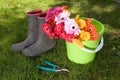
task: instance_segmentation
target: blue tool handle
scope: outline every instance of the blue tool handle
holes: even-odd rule
[[[45,63],[53,67],[57,67],[57,66],[46,60],[45,59]]]
[[[56,70],[49,68],[44,67],[42,66],[38,66],[39,69],[48,71],[55,72],[56,72]]]

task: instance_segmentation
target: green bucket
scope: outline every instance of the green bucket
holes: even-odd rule
[[[92,19],[92,24],[96,26],[97,32],[98,32],[100,36],[98,40],[94,41],[91,41],[91,40],[83,42],[83,43],[85,47],[84,48],[80,48],[75,44],[67,42],[66,43],[67,51],[67,55],[70,61],[80,64],[85,64],[93,61],[95,57],[96,53],[97,52],[102,49],[103,45],[103,41],[105,41],[103,39],[104,27],[102,23],[94,19]]]

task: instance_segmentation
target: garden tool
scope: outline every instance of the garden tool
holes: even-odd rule
[[[29,46],[34,43],[37,39],[38,35],[38,17],[37,19],[38,15],[40,15],[42,11],[40,10],[33,10],[35,11],[31,11],[27,13],[28,23],[28,36],[23,42],[17,43],[12,45],[11,48],[13,51],[21,51],[25,48]]]
[[[22,53],[27,56],[32,57],[41,55],[41,54],[46,52],[51,49],[55,46],[55,39],[50,39],[42,30],[42,24],[45,23],[45,19],[46,13],[44,13],[38,16],[38,18],[39,30],[38,34],[38,38],[36,42],[30,46],[22,50]]]
[[[45,63],[50,66],[52,67],[48,68],[43,66],[37,66],[39,70],[40,69],[45,71],[58,72],[64,74],[65,73],[67,73],[71,72],[67,69],[61,68],[58,66],[46,60]]]

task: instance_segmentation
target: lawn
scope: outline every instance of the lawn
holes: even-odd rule
[[[118,3],[114,0],[0,0],[0,80],[120,80],[120,63],[119,65],[120,59],[120,8],[120,4]],[[61,39],[57,40],[55,48],[42,55],[42,56],[31,58],[25,56],[20,52],[14,52],[10,50],[11,45],[14,43],[20,42],[24,40],[27,36],[27,29],[28,27],[26,13],[29,11],[36,9],[41,9],[45,11],[50,7],[52,8],[56,6],[61,6],[63,5],[67,5],[69,9],[69,11],[72,13],[72,17],[75,17],[76,14],[79,14],[83,17],[91,17],[96,19],[103,23],[104,27],[105,27],[104,40],[104,46],[102,50],[96,54],[96,57],[94,61],[90,63],[82,65],[81,64],[77,64],[72,62],[67,58],[66,47],[65,41]],[[44,62],[46,59],[60,66],[61,67],[66,68],[70,70],[70,73],[65,75],[57,73],[45,71],[42,71],[37,69],[37,65],[45,65]]]

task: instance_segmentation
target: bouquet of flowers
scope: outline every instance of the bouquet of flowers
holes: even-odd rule
[[[88,18],[83,19],[78,15],[77,14],[75,18],[70,18],[70,12],[67,10],[67,6],[64,6],[60,7],[56,7],[53,9],[48,9],[47,14],[45,20],[46,20],[46,24],[45,22],[42,26],[43,33],[44,31],[46,35],[48,35],[52,40],[53,38],[56,39],[60,38],[65,40],[71,43],[75,43],[77,45],[82,48],[83,47],[85,46],[81,43],[84,41],[93,40],[97,40],[99,38],[99,34],[97,33],[95,25],[94,26],[91,22],[91,20],[92,19]]]

